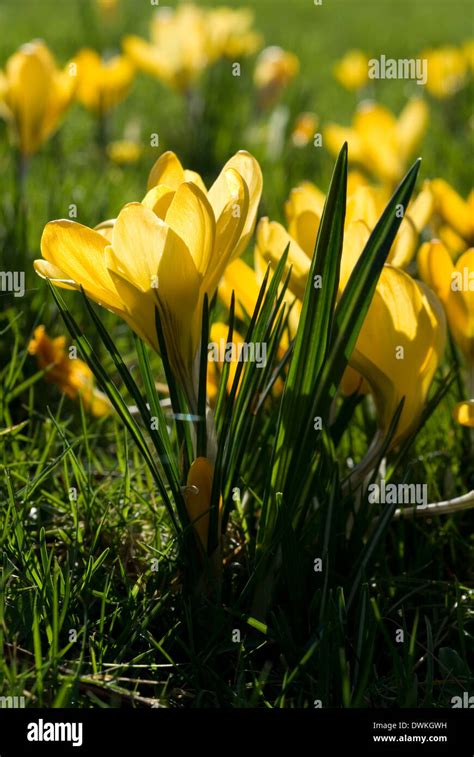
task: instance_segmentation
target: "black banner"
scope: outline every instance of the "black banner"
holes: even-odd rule
[[[381,711],[377,710],[258,710],[254,709],[216,710],[172,710],[163,708],[146,710],[120,709],[68,710],[22,709],[0,710],[0,757],[17,757],[21,755],[77,755],[124,754],[143,755],[176,746],[180,753],[187,747],[193,750],[221,752],[227,756],[251,748],[252,752],[292,746],[298,750],[305,744],[317,755],[329,755],[331,749],[342,750],[342,754],[447,755],[454,757],[471,757],[474,752],[473,719],[470,709]]]

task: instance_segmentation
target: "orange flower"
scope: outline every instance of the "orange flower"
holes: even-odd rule
[[[56,384],[67,396],[73,399],[80,395],[86,407],[97,417],[105,416],[110,413],[111,407],[106,396],[94,386],[92,373],[87,365],[82,360],[68,357],[65,348],[65,336],[60,336],[50,340],[42,324],[35,329],[34,336],[28,346],[28,354],[36,356],[38,367],[45,372],[45,378],[49,381]]]

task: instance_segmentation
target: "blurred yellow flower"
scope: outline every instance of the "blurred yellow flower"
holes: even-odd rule
[[[195,358],[199,344],[203,301],[205,294],[212,298],[226,265],[244,249],[253,231],[262,185],[259,165],[250,154],[242,151],[229,160],[208,192],[199,176],[193,172],[185,171],[174,153],[165,153],[154,166],[149,177],[149,190],[142,203],[130,203],[123,208],[115,222],[107,222],[101,231],[93,230],[74,222],[61,220],[48,223],[43,233],[41,248],[44,259],[35,261],[35,269],[39,275],[64,288],[77,289],[82,286],[89,297],[124,318],[140,337],[158,351],[158,339],[155,327],[155,305],[159,311],[171,367],[177,380],[185,390],[192,408],[196,406],[196,389],[194,379]]]
[[[135,141],[123,139],[114,141],[108,144],[107,149],[107,154],[110,159],[119,165],[128,165],[137,162],[142,154],[144,147]]]
[[[323,193],[311,182],[304,182],[291,191],[285,206],[289,234],[298,244],[307,257],[308,270],[314,249],[316,238],[325,198]],[[389,192],[383,188],[371,186],[360,176],[351,171],[348,178],[348,189],[345,224],[345,244],[354,233],[357,238],[360,232],[360,222],[364,223],[366,227],[372,230],[389,200]],[[433,196],[428,181],[421,191],[409,204],[388,257],[388,262],[398,267],[404,267],[409,263],[418,248],[420,234],[430,220],[433,210]],[[360,246],[359,254],[363,251]]]
[[[470,399],[459,403],[454,407],[453,412],[453,417],[456,422],[467,427],[474,428],[474,399]]]
[[[457,345],[465,355],[468,367],[474,365],[474,248],[467,250],[454,265],[451,257],[442,242],[435,240],[422,245],[418,254],[418,269],[421,277],[432,290],[437,294],[443,305],[446,313],[450,330]]]
[[[137,67],[146,72],[157,77],[173,88],[183,92],[189,91],[201,74],[209,65],[222,58],[234,59],[255,52],[261,45],[261,37],[252,30],[253,16],[250,10],[221,7],[208,9],[189,3],[183,3],[175,9],[167,8],[159,9],[153,16],[150,30],[151,42],[146,41],[135,35],[129,35],[123,39],[123,49]]]
[[[209,513],[211,498],[213,477],[214,471],[213,466],[209,459],[204,457],[198,457],[193,462],[190,467],[188,474],[184,497],[188,516],[192,524],[199,541],[205,552],[207,550],[209,521]]]
[[[207,42],[209,57],[212,61],[222,58],[233,60],[255,53],[261,47],[262,37],[252,29],[254,18],[253,12],[247,8],[237,9],[226,7],[218,7],[206,10],[206,23],[208,38]]]
[[[272,107],[278,99],[282,92],[297,75],[300,67],[299,60],[296,55],[277,46],[271,46],[264,49],[259,55],[257,59],[254,74],[254,81],[257,91],[258,98],[260,106],[264,108]]]
[[[0,115],[4,117],[10,125],[14,140],[20,151],[25,157],[33,155],[57,128],[63,115],[73,99],[76,82],[74,77],[69,75],[67,68],[61,71],[57,68],[51,52],[40,39],[21,46],[7,61],[4,74],[0,73]]]
[[[123,56],[118,55],[104,61],[95,50],[84,48],[77,53],[71,64],[76,66],[77,84],[76,98],[88,109],[101,117],[123,100],[129,93],[134,77],[134,68],[128,59]]]
[[[363,51],[354,49],[347,52],[343,57],[334,67],[334,74],[336,79],[348,90],[355,90],[360,89],[366,85],[368,81],[368,57]]]
[[[309,143],[314,140],[316,129],[318,128],[319,120],[317,114],[310,112],[303,112],[296,118],[291,136],[292,141],[295,146],[299,148],[305,147]]]
[[[175,10],[168,8],[159,9],[154,15],[151,25],[151,42],[146,41],[135,35],[126,36],[123,41],[123,48],[126,54],[138,68],[161,79],[168,85],[183,92],[188,90],[208,64],[208,54],[206,40],[206,17],[202,10],[191,4],[182,4]]]
[[[86,363],[77,358],[72,358],[66,353],[65,346],[66,340],[64,336],[60,336],[53,339],[49,338],[42,324],[35,329],[33,338],[29,341],[28,350],[29,354],[35,356],[39,368],[45,371],[45,378],[49,381],[56,384],[68,397],[75,399],[80,395],[85,407],[98,417],[104,416],[110,413],[112,409],[107,397],[95,387],[93,375]]]
[[[453,46],[446,45],[435,49],[428,49],[421,52],[420,57],[427,61],[427,77],[426,88],[430,94],[437,98],[442,99],[446,98],[454,94],[462,88],[466,84],[468,69],[468,62],[463,51]]]
[[[422,99],[414,99],[409,101],[397,119],[387,108],[372,102],[365,102],[358,108],[353,119],[352,127],[345,127],[332,123],[328,124],[323,130],[323,141],[330,153],[337,156],[344,142],[348,141],[350,162],[359,164],[376,177],[391,184],[397,183],[403,176],[409,159],[413,156],[422,139],[428,124],[428,107]]]

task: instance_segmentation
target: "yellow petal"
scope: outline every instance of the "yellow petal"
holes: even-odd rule
[[[41,241],[41,250],[43,258],[65,274],[64,279],[72,280],[83,287],[87,294],[95,300],[106,307],[114,307],[119,306],[116,294],[105,265],[104,254],[107,241],[101,234],[73,221],[65,220],[59,220],[48,223],[45,227]]]
[[[148,191],[141,203],[152,211],[163,220],[165,220],[168,209],[175,194],[175,190],[171,189],[163,184],[159,184]]]
[[[423,244],[419,251],[417,261],[419,274],[425,283],[436,293],[443,303],[445,303],[449,294],[454,269],[451,258],[444,245],[439,240],[433,240]]]
[[[362,156],[364,164],[376,175],[382,179],[391,183],[398,181],[402,174],[404,166],[397,137],[396,128],[397,123],[392,113],[387,109],[374,103],[364,103],[357,111],[354,118],[354,127],[362,144]]]
[[[421,99],[414,99],[409,101],[402,111],[398,119],[396,126],[396,132],[399,146],[403,160],[410,158],[418,147],[426,131],[428,123],[429,115],[428,107],[425,101]]]
[[[229,309],[233,290],[235,293],[235,312],[237,317],[243,320],[244,316],[243,307],[249,316],[252,316],[257,301],[260,288],[257,282],[255,271],[241,259],[237,259],[226,267],[224,274],[219,285],[218,293],[221,300]]]
[[[451,331],[456,342],[465,355],[469,367],[474,363],[474,248],[470,248],[458,259],[455,269],[451,274],[450,285],[447,297],[444,303]]]
[[[109,259],[109,266],[118,273],[125,277],[143,292],[147,292],[158,287],[157,277],[159,265],[164,247],[168,239],[169,233],[169,227],[149,209],[144,207],[141,203],[130,203],[123,208],[119,214],[113,229],[112,242],[114,265]]]
[[[311,259],[313,255],[315,243],[324,204],[325,196],[315,185],[309,182],[305,182],[292,190],[285,205],[285,213],[288,220],[288,230],[290,235]]]
[[[167,151],[161,155],[155,163],[150,172],[147,186],[148,190],[160,184],[164,184],[171,189],[176,190],[186,179],[183,167],[176,155],[172,151]]]
[[[205,275],[204,286],[206,291],[211,297],[227,265],[235,254],[242,237],[243,228],[248,214],[249,198],[247,185],[239,173],[230,167],[225,173],[219,185],[219,205],[214,201],[214,215],[218,210],[216,229],[215,252],[211,259]]]
[[[207,270],[214,247],[216,231],[216,224],[212,208],[204,193],[195,184],[186,182],[177,189],[166,214],[166,222],[181,238],[186,244],[194,261],[197,270],[203,277]]]
[[[289,288],[298,299],[303,300],[306,283],[310,267],[310,261],[308,257],[299,246],[289,235],[282,225],[276,222],[271,222],[266,218],[262,218],[258,224],[257,233],[257,246],[258,252],[266,261],[271,263],[273,267],[277,266],[288,245],[289,251],[284,273],[285,277],[291,269]]]
[[[363,162],[364,151],[362,141],[357,133],[354,129],[343,127],[333,123],[329,123],[323,130],[323,141],[329,152],[334,156],[338,155],[344,143],[348,142],[348,154],[351,162]]]
[[[397,430],[392,445],[398,444],[416,425],[421,415],[432,380],[444,350],[446,334],[445,317],[440,303],[432,291],[399,269],[386,265],[383,270],[374,296],[349,364],[362,374],[370,386],[374,397],[381,428],[387,430],[400,400],[405,396],[405,402]]]
[[[233,170],[241,176],[247,188],[248,198],[248,208],[240,209],[243,216],[243,227],[240,240],[233,253],[233,257],[238,257],[246,248],[255,227],[257,212],[262,192],[263,182],[262,172],[258,163],[254,157],[246,151],[239,151],[227,162],[216,180],[208,192],[208,199],[214,211],[217,222],[229,202],[229,182],[227,177],[229,170]]]
[[[366,223],[361,220],[350,222],[345,230],[344,235],[340,270],[339,293],[343,291],[362,252],[367,242],[370,235],[370,231]]]
[[[431,186],[435,199],[435,206],[437,211],[448,224],[452,226],[455,231],[466,240],[471,239],[473,224],[471,210],[469,206],[451,186],[444,179],[436,179],[431,182]]]
[[[453,417],[456,422],[467,427],[474,428],[474,399],[473,399],[458,403],[453,410]]]
[[[377,222],[380,215],[375,189],[373,187],[366,185],[357,188],[347,199],[346,214],[346,225],[353,221],[364,221],[369,228],[373,229]]]

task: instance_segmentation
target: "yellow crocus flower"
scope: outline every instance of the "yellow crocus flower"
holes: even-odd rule
[[[149,191],[142,203],[130,203],[122,209],[116,221],[104,224],[104,230],[92,230],[78,223],[64,220],[50,222],[44,229],[41,245],[43,260],[35,260],[35,269],[39,275],[64,288],[77,289],[81,286],[89,297],[124,318],[140,337],[158,351],[158,339],[155,327],[155,305],[159,311],[171,367],[177,380],[185,390],[192,408],[196,406],[196,388],[194,378],[195,358],[199,345],[203,299],[206,293],[211,299],[226,265],[244,249],[253,231],[262,185],[259,165],[250,154],[242,151],[230,159],[207,193],[199,175],[184,170],[174,153],[162,155],[150,172]]]
[[[129,165],[137,162],[143,153],[143,146],[134,140],[124,139],[116,140],[107,145],[107,154],[110,159],[119,165]]]
[[[182,4],[175,10],[168,8],[159,9],[154,15],[151,25],[151,42],[146,41],[135,35],[130,35],[124,38],[123,47],[126,54],[139,69],[160,79],[173,88],[184,92],[189,90],[199,76],[209,64],[209,56],[205,12],[193,4]]]
[[[232,60],[255,53],[262,44],[262,37],[252,29],[254,18],[253,12],[247,8],[237,9],[226,7],[219,7],[206,10],[207,46],[210,61],[225,58]]]
[[[438,239],[424,244],[420,249],[417,260],[419,272],[422,278],[433,290],[437,294],[443,305],[446,313],[450,330],[456,343],[465,355],[468,366],[474,366],[474,248],[467,250],[454,265],[449,253],[444,245]]]
[[[349,364],[363,376],[370,388],[376,406],[379,425],[383,431],[387,431],[398,405],[404,396],[405,401],[392,446],[400,442],[416,427],[425,404],[430,386],[444,351],[446,336],[445,316],[440,302],[430,289],[401,270],[385,264]]]
[[[66,339],[63,335],[52,339],[47,334],[44,326],[40,325],[35,329],[34,334],[28,345],[28,353],[36,357],[38,367],[45,372],[46,380],[56,384],[68,397],[75,399],[80,395],[85,407],[98,417],[108,415],[112,409],[107,397],[95,387],[93,375],[87,364],[77,358],[70,358],[65,349]]]
[[[134,77],[134,68],[128,59],[120,55],[115,56],[107,60],[103,60],[99,54],[93,49],[85,48],[80,50],[71,63],[76,67],[77,83],[76,99],[89,110],[101,117],[123,100],[129,93]]]
[[[28,157],[37,152],[41,146],[57,128],[63,115],[73,100],[76,82],[67,69],[61,70],[57,68],[51,52],[40,39],[21,46],[7,61],[4,74],[0,74],[0,113],[7,121],[11,127],[14,140],[23,156]]]
[[[419,56],[427,61],[427,77],[426,88],[430,94],[439,99],[444,99],[454,94],[462,88],[466,84],[468,69],[468,62],[463,51],[453,46],[446,45],[435,49],[424,50]]]
[[[357,110],[350,128],[331,123],[323,129],[323,140],[329,151],[336,156],[339,152],[344,142],[347,141],[349,146],[349,161],[358,163],[375,176],[383,181],[394,184],[402,178],[408,161],[414,154],[426,130],[428,122],[428,107],[422,99],[412,99],[405,107],[397,119],[387,108],[372,102],[364,102]]]
[[[154,14],[150,30],[151,42],[146,41],[135,35],[130,35],[124,38],[123,47],[126,53],[138,68],[160,79],[169,86],[181,92],[189,91],[206,68],[219,59],[226,58],[231,60],[254,53],[261,45],[261,37],[252,29],[253,15],[250,10],[221,7],[206,9],[190,3],[183,3],[175,9],[165,8],[159,10]]]
[[[304,182],[291,191],[289,198],[285,205],[285,213],[287,218],[289,235],[295,240],[310,260],[312,256],[325,198],[323,193],[311,182]],[[433,212],[434,201],[430,183],[426,182],[422,190],[411,202],[408,207],[389,255],[388,262],[398,267],[404,267],[409,263],[418,248],[419,236],[429,221]],[[373,229],[389,199],[389,194],[385,189],[371,186],[359,176],[352,172],[349,177],[345,224],[346,232],[354,221],[363,221],[369,229]]]
[[[357,90],[365,86],[368,81],[368,65],[369,63],[367,55],[361,50],[349,50],[343,57],[334,67],[334,74],[336,79],[348,90]]]
[[[436,292],[444,307],[450,330],[454,340],[465,356],[467,373],[467,385],[471,398],[456,405],[453,411],[453,417],[459,424],[474,427],[474,402],[472,398],[474,391],[474,248],[467,250],[454,265],[448,250],[438,239],[423,244],[418,255],[418,270],[424,281]]]
[[[383,433],[387,431],[399,402],[405,396],[405,403],[392,446],[400,442],[416,425],[423,409],[427,394],[444,349],[446,328],[443,310],[435,295],[427,288],[396,267],[386,264],[379,281],[349,364],[365,381],[361,382],[352,370],[345,378],[344,389],[351,387],[358,391],[371,391],[377,408],[379,425]],[[298,236],[298,241],[280,224],[262,218],[257,229],[257,250],[274,267],[289,243],[288,268],[292,267],[289,290],[302,302],[312,257],[316,232],[304,227],[303,212],[307,212],[306,223],[319,222],[320,204],[310,211],[303,205],[308,199],[297,194],[290,198],[289,208],[294,211],[296,195],[301,212],[291,219],[293,232]],[[369,221],[374,209],[369,201],[375,199],[365,195],[365,202],[348,202],[348,216],[345,229],[340,273],[339,292],[340,296],[370,235]],[[357,218],[357,213],[362,211],[365,218]]]
[[[259,55],[257,59],[254,74],[254,81],[257,91],[258,98],[260,106],[264,108],[272,107],[278,99],[281,93],[298,74],[300,66],[298,56],[277,46],[271,46],[264,49]]]

